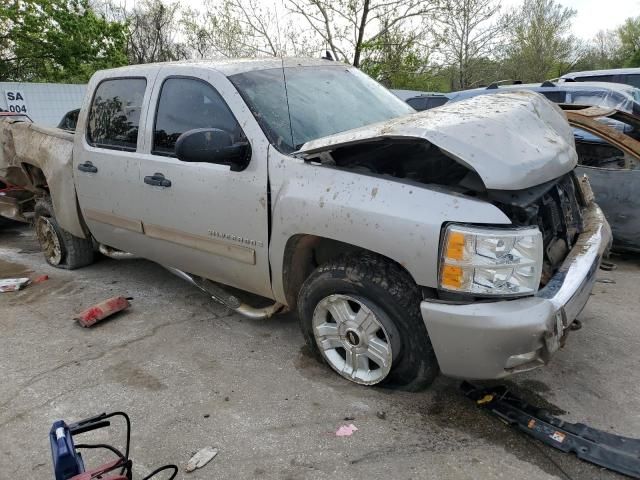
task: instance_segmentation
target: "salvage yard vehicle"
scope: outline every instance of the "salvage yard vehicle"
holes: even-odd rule
[[[499,85],[495,83],[485,88],[480,88],[448,93],[449,101],[459,101],[479,95],[496,93],[502,91],[525,90],[535,91],[555,103],[560,103],[584,105],[593,105],[619,109],[633,114],[640,115],[640,89],[624,84],[601,82],[563,82],[555,83],[548,80],[540,84],[525,84],[519,83]]]
[[[613,236],[613,246],[618,250],[623,250],[640,252],[640,198],[638,194],[640,190],[640,118],[625,112],[610,108],[562,105],[571,126],[575,127],[574,134],[579,161],[577,173],[588,175],[596,199],[611,225]]]
[[[0,161],[23,169],[38,197],[35,207],[35,228],[49,264],[65,268],[79,268],[94,261],[94,245],[110,257],[140,256],[161,264],[232,309],[252,318],[266,318],[284,308],[297,310],[304,336],[314,352],[342,377],[363,385],[384,384],[413,390],[428,386],[438,373],[472,379],[498,378],[544,365],[561,346],[571,326],[589,298],[601,258],[610,245],[610,228],[593,199],[586,178],[574,175],[577,160],[572,131],[561,111],[536,93],[522,92],[475,98],[419,114],[358,69],[327,60],[273,59],[267,60],[186,62],[135,66],[98,72],[92,77],[74,134],[15,123],[0,127],[0,140],[16,147]],[[262,296],[274,303],[264,306],[250,306],[220,284]]]
[[[518,83],[508,84],[499,82],[493,83],[486,87],[465,90],[447,93],[412,92],[404,90],[400,97],[418,111],[422,111],[448,103],[464,100],[481,95],[489,95],[503,92],[524,90],[537,92],[553,102],[560,104],[594,105],[621,110],[640,116],[640,89],[627,85],[602,82],[563,82],[555,83],[548,80],[540,84],[528,84]]]
[[[560,81],[569,82],[587,82],[585,81],[609,82],[625,84],[638,88],[640,88],[640,68],[619,68],[617,69],[595,70],[588,71],[572,72],[564,75],[560,77]]]

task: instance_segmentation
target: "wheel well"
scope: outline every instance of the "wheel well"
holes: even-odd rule
[[[292,310],[296,308],[298,294],[304,282],[317,267],[343,254],[352,253],[368,252],[378,255],[377,253],[355,245],[320,236],[305,234],[297,234],[288,240],[285,248],[283,272],[283,285],[288,306]],[[398,263],[386,257],[389,262]],[[398,265],[406,271],[402,265]]]
[[[36,189],[40,191],[49,192],[47,179],[42,169],[33,165],[24,163],[23,165],[23,169],[26,173],[32,186]]]

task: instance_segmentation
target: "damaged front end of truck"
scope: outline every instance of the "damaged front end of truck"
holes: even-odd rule
[[[572,131],[560,109],[539,95],[527,91],[481,97],[307,142],[296,154],[308,161],[333,168],[349,170],[487,202],[501,211],[511,222],[511,233],[521,231],[520,247],[515,247],[510,237],[500,237],[500,225],[486,225],[480,217],[477,224],[443,224],[440,242],[439,280],[420,306],[443,374],[466,378],[497,378],[544,364],[563,343],[569,328],[587,302],[601,258],[611,245],[610,228],[595,202],[587,178],[578,178],[574,171],[577,161]],[[529,257],[495,253],[502,248],[521,252],[529,249]],[[439,205],[425,205],[425,213],[437,209]],[[491,251],[487,256],[481,249],[486,243]]]

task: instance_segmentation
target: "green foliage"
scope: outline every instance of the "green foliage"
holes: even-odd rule
[[[509,27],[507,34],[508,41],[503,53],[503,59],[506,77],[525,81],[536,82],[561,75],[570,70],[575,62],[581,57],[580,46],[576,38],[570,34],[572,21],[577,11],[565,7],[553,0],[525,0],[521,9],[512,13],[508,21]]]
[[[447,76],[441,73],[437,70],[427,69],[425,60],[414,53],[409,54],[393,59],[388,58],[383,60],[377,60],[368,55],[362,62],[361,69],[370,76],[389,88],[428,91],[448,91],[449,87]]]
[[[633,18],[628,18],[623,25],[618,28],[617,32],[620,42],[620,56],[625,67],[640,67],[640,16]]]
[[[97,70],[126,64],[125,46],[126,42],[126,27],[122,23],[110,22],[98,15],[91,9],[87,0],[1,0],[5,7],[0,9],[0,80],[13,81],[84,82]]]

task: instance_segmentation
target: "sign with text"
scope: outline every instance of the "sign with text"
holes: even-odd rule
[[[5,92],[5,97],[7,105],[6,110],[13,113],[22,114],[28,114],[28,108],[25,96],[22,90],[11,90],[7,89]]]

